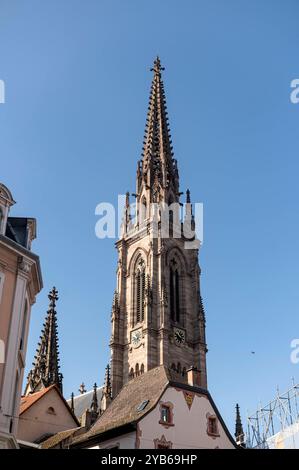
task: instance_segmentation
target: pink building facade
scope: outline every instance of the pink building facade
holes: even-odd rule
[[[36,296],[42,288],[42,278],[39,259],[31,250],[31,244],[36,236],[36,222],[34,218],[10,217],[10,208],[15,202],[9,189],[0,182],[0,448],[14,448],[18,447],[16,439],[21,392],[25,363],[31,308],[35,302]]]

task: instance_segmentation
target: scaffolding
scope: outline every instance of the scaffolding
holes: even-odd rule
[[[293,448],[298,448],[299,444],[299,415],[298,411],[299,391],[299,384],[295,384],[293,379],[293,385],[288,391],[282,394],[277,390],[276,397],[264,407],[260,406],[256,412],[252,415],[247,417],[247,427],[246,444],[248,448],[258,448],[263,449],[284,447]]]

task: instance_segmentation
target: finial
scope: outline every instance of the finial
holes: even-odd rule
[[[74,414],[74,394],[72,391],[71,396],[71,409]]]
[[[130,194],[128,190],[126,193],[126,207],[127,209],[130,205]]]
[[[163,72],[165,69],[165,68],[161,66],[161,62],[159,56],[157,55],[156,59],[155,59],[153,67],[149,70],[154,71],[155,74],[159,74],[160,75],[162,70]]]
[[[85,385],[83,381],[79,387],[78,392],[79,390],[80,394],[82,394],[86,393]]]
[[[186,194],[186,203],[191,203],[190,191],[191,190],[187,189]]]
[[[55,303],[58,299],[59,298],[58,296],[58,292],[55,286],[54,286],[50,292],[49,291],[48,297],[50,301],[50,306],[51,306],[55,307]]]
[[[97,384],[95,383],[93,387],[93,396],[91,404],[91,411],[95,412],[96,413],[98,412],[98,408],[97,391]]]
[[[112,394],[111,381],[110,372],[110,368],[109,363],[106,367],[105,379],[104,388],[104,393],[107,397],[111,398]]]

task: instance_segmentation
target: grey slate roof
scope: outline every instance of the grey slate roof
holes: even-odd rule
[[[92,401],[93,395],[93,388],[92,390],[74,397],[74,413],[78,419],[80,419],[84,412],[88,409],[90,409]],[[103,391],[103,386],[97,388],[97,394],[98,404],[100,405],[101,400]],[[67,403],[71,406],[71,399],[67,399]]]

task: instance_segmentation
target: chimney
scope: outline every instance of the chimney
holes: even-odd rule
[[[188,385],[193,386],[201,387],[202,386],[201,381],[201,372],[195,366],[191,366],[187,371],[187,377]]]

